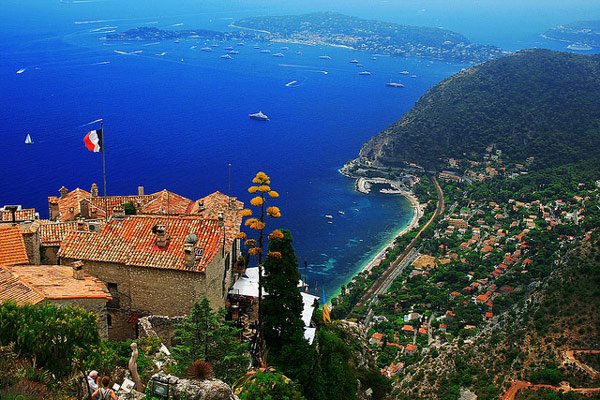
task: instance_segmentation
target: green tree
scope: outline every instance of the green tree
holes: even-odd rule
[[[231,383],[245,372],[250,362],[247,344],[239,341],[239,329],[235,328],[230,321],[225,321],[225,310],[212,311],[207,298],[202,298],[195,304],[190,313],[179,325],[174,338],[179,345],[173,347],[173,356],[177,363],[177,370],[178,374],[184,374],[192,362],[199,360],[210,362],[213,366],[216,377]]]
[[[58,379],[66,376],[73,371],[73,365],[80,361],[88,358],[94,351],[100,343],[96,315],[76,307],[70,306],[58,307],[50,303],[43,303],[36,305],[27,304],[23,306],[19,306],[12,302],[7,302],[0,305],[0,347],[14,343],[16,351],[23,356],[36,360],[36,365],[52,372]]]
[[[243,378],[241,382],[236,383],[235,388],[235,392],[241,400],[303,400],[305,399],[298,387],[292,380],[281,374],[272,370],[270,371],[258,372],[252,375]]]

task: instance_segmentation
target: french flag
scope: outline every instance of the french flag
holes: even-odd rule
[[[87,149],[95,153],[104,151],[103,140],[103,132],[102,128],[97,130],[93,130],[87,133],[83,140]]]

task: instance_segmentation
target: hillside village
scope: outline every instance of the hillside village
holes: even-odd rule
[[[370,346],[384,375],[402,380],[405,368],[417,363],[433,349],[458,340],[468,345],[477,334],[498,322],[498,317],[535,291],[550,274],[554,266],[575,244],[590,240],[592,232],[586,218],[598,203],[599,182],[592,184],[578,183],[573,193],[561,188],[534,199],[535,195],[523,196],[522,190],[497,192],[487,191],[485,185],[489,182],[510,182],[520,177],[527,178],[529,166],[536,161],[532,157],[523,164],[504,161],[502,151],[490,145],[481,161],[448,159],[446,169],[436,174],[443,187],[447,207],[443,217],[421,242],[417,257],[392,284],[385,294],[379,296],[369,315],[365,309],[355,308],[354,315],[368,315]],[[344,304],[362,290],[365,282],[376,278],[380,273],[377,266],[372,270],[361,274],[345,287],[342,296],[333,302]],[[407,241],[397,240],[396,245],[388,249],[388,258],[394,259]],[[434,203],[430,196],[420,196],[428,214]],[[386,265],[387,258],[379,262]]]

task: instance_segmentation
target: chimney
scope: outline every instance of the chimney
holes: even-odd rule
[[[195,248],[198,241],[197,235],[191,232],[186,238],[184,242],[184,265],[187,267],[193,267],[195,262]]]
[[[224,216],[222,212],[219,212],[218,215],[218,226],[221,228],[225,227],[224,226]]]
[[[113,213],[112,215],[113,219],[124,219],[125,217],[125,212],[123,206],[119,205],[113,207]]]
[[[203,212],[206,208],[204,206],[204,201],[202,200],[198,200],[198,211],[199,213]]]
[[[94,182],[91,186],[90,192],[92,197],[98,197],[98,185],[95,183]]]
[[[77,280],[84,280],[83,262],[79,261],[75,261],[72,265],[73,271],[73,278]]]
[[[62,199],[64,199],[68,193],[68,189],[64,186],[62,186],[59,190],[61,200]]]
[[[20,206],[14,205],[8,205],[4,207],[3,210],[8,211],[10,212],[11,216],[11,221],[13,225],[16,224],[16,210],[17,212],[20,208]]]
[[[168,243],[169,239],[169,238],[166,232],[166,228],[164,224],[156,224],[152,229],[152,234],[153,232],[156,236],[156,245],[159,247],[166,247]]]
[[[232,210],[236,210],[237,208],[237,202],[235,197],[229,197],[229,209]]]
[[[84,219],[78,219],[77,222],[77,231],[87,231],[87,225]]]
[[[138,196],[144,196],[144,186],[138,186]]]

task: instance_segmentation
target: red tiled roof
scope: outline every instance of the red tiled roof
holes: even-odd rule
[[[42,220],[38,229],[39,238],[42,245],[59,245],[64,239],[67,236],[71,233],[77,230],[78,222],[76,221],[58,222],[54,222],[46,220]]]
[[[145,216],[140,215],[128,217],[122,220],[110,220],[100,233],[84,232],[74,232],[65,239],[61,245],[58,256],[64,258],[88,261],[96,261],[143,267],[183,270],[198,272],[203,272],[208,264],[213,260],[223,244],[223,231],[216,220],[202,219],[196,216]],[[196,257],[193,267],[185,267],[184,262],[184,242],[189,233],[197,234],[198,240],[196,247]],[[161,248],[156,245],[156,235],[152,233],[152,228],[160,224],[165,226],[167,235],[170,239],[167,246]]]
[[[412,344],[407,344],[405,347],[406,351],[411,352],[413,352],[417,350],[419,348],[416,345]]]
[[[410,325],[404,325],[402,329],[403,331],[408,332],[412,332],[414,331],[414,327]]]
[[[23,238],[19,227],[15,225],[0,225],[0,265],[10,265],[25,264],[29,262]]]
[[[70,266],[52,265],[26,265],[24,266],[16,266],[5,268],[16,278],[42,295],[44,299],[53,300],[84,299],[103,299],[110,300],[111,296],[105,284],[98,279],[88,275],[84,275],[84,279],[79,280],[73,277],[73,270]]]
[[[19,222],[26,221],[31,221],[36,220],[37,214],[34,208],[27,209],[22,209],[15,212],[15,221]],[[7,222],[12,222],[12,212],[8,210],[0,210],[0,221]]]
[[[29,285],[21,281],[8,270],[4,267],[0,267],[0,304],[10,300],[16,302],[16,304],[21,306],[27,303],[36,304],[44,300],[44,296]]]
[[[239,233],[242,222],[242,218],[241,211],[245,205],[234,197],[230,197],[217,191],[195,202],[189,210],[189,214],[199,214],[203,217],[209,219],[217,219],[221,212],[223,215],[226,233],[226,250],[228,251],[237,234]]]

